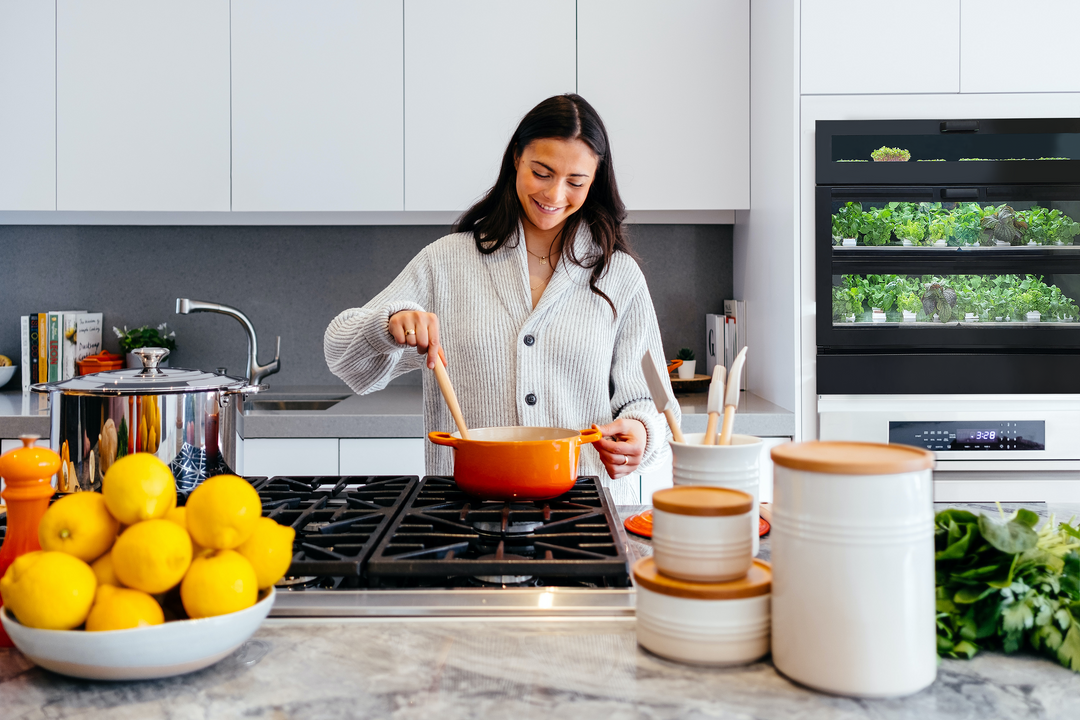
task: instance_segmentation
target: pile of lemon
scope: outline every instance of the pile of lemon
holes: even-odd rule
[[[185,507],[178,507],[174,477],[167,465],[150,453],[136,453],[117,460],[104,475],[101,493],[75,493],[59,500],[46,511],[38,528],[41,550],[19,556],[0,580],[0,597],[19,622],[28,627],[63,630],[85,625],[87,631],[117,630],[160,624],[169,619],[202,618],[240,611],[255,604],[260,590],[269,588],[285,574],[291,561],[294,530],[262,517],[260,496],[248,482],[231,474],[207,479],[190,494]]]

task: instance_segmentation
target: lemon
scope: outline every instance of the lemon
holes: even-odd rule
[[[235,548],[244,542],[253,532],[256,522],[261,516],[261,502],[257,493],[250,483],[234,475],[220,475],[207,479],[191,493],[186,504],[186,516],[187,528],[195,542],[205,547],[222,550]]]
[[[187,530],[186,511],[186,507],[182,506],[173,508],[167,512],[163,519],[173,522]],[[213,550],[200,545],[192,539],[193,553],[193,557],[200,557],[213,552]]]
[[[43,515],[38,528],[39,542],[43,550],[65,552],[89,563],[108,551],[116,537],[118,529],[118,521],[109,513],[102,495],[94,492],[80,492],[63,497],[51,506]]]
[[[117,578],[126,586],[152,594],[165,592],[180,582],[191,563],[192,555],[192,544],[187,532],[176,524],[163,519],[156,519],[134,524],[122,533],[116,541],[111,552],[113,568]]]
[[[281,525],[269,518],[260,517],[251,536],[235,549],[250,562],[255,571],[259,590],[269,588],[282,578],[291,564],[293,543],[295,532],[293,528]]]
[[[164,613],[157,601],[147,593],[137,590],[104,585],[99,587],[97,596],[86,620],[86,631],[101,631],[118,630],[164,624]]]
[[[93,603],[97,584],[93,571],[84,561],[66,553],[54,551],[35,551],[21,556],[14,561],[0,581],[0,597],[22,624],[32,628],[60,630],[68,630],[79,626],[85,621]]]
[[[110,551],[101,556],[90,565],[96,577],[99,586],[108,585],[119,587],[123,585],[116,576],[112,561],[112,553]]]
[[[220,550],[206,557],[198,558],[193,561],[181,585],[181,597],[185,611],[192,619],[226,614],[251,607],[256,602],[258,590],[255,570],[243,556],[232,550]]]
[[[119,459],[108,468],[102,482],[102,492],[107,506],[112,515],[125,525],[132,525],[138,522],[163,517],[167,511],[176,506],[175,480],[168,466],[151,453],[136,453]]]

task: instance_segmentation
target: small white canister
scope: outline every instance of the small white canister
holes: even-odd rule
[[[768,563],[756,559],[745,577],[726,583],[692,583],[665,576],[658,571],[652,557],[638,559],[633,568],[633,577],[636,588],[636,631],[638,643],[655,654],[681,662],[712,665],[730,665],[750,663],[769,653],[771,571]]]
[[[934,508],[932,480],[933,454],[913,446],[847,442],[807,442],[782,445],[771,450],[774,466],[771,554],[773,569],[773,662],[780,672],[800,684],[830,693],[860,697],[896,697],[912,694],[930,685],[936,676]]]
[[[756,530],[759,522],[760,464],[762,440],[754,436],[734,434],[729,445],[703,445],[704,433],[685,434],[685,443],[670,441],[673,455],[673,484],[677,486],[684,485],[704,485],[729,488],[745,492],[753,497],[752,524]],[[759,535],[754,531],[752,541],[752,555],[756,556],[759,551]]]
[[[752,526],[753,496],[741,491],[711,486],[678,486],[657,491],[652,497],[653,511],[652,545],[655,562],[660,572],[669,576],[694,582],[711,583],[734,580],[747,574],[752,560],[752,542],[756,528]]]

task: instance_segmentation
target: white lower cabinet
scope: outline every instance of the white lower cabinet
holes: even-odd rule
[[[243,461],[237,469],[238,473],[247,477],[260,476],[292,475],[301,476],[338,474],[338,438],[249,438],[243,442]]]
[[[341,438],[339,448],[339,475],[416,475],[421,477],[425,476],[424,445],[426,440],[422,438]]]

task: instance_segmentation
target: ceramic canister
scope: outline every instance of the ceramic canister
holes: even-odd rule
[[[760,489],[760,458],[762,447],[761,438],[736,434],[732,436],[730,445],[703,445],[704,433],[685,434],[685,443],[670,441],[673,455],[673,485],[704,485],[729,488],[745,492],[753,497],[752,526],[757,529],[759,520],[758,504]],[[754,531],[752,541],[752,555],[757,556],[759,549],[759,535]]]
[[[752,557],[752,541],[756,528],[752,527],[753,496],[741,491],[709,486],[678,486],[657,491],[652,497],[653,511],[652,545],[655,562],[661,573],[676,578],[698,582],[723,582],[743,577],[750,568]]]
[[[934,454],[911,446],[845,442],[790,443],[773,449],[774,475],[771,552],[773,568],[773,661],[778,670],[796,682],[830,693],[861,697],[892,697],[912,694],[930,685],[936,677],[934,522],[932,476]]]
[[[737,580],[725,583],[693,583],[668,577],[658,572],[652,557],[638,559],[633,568],[633,577],[636,588],[636,631],[638,643],[655,654],[682,662],[713,665],[732,665],[752,662],[769,653],[771,571],[768,563],[756,559],[747,575]]]

